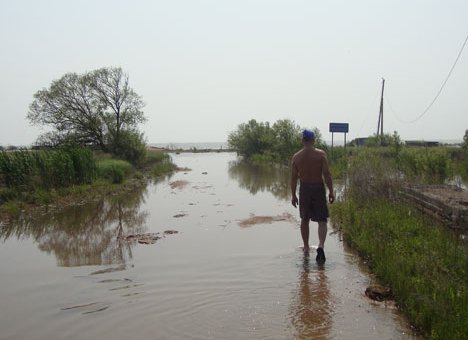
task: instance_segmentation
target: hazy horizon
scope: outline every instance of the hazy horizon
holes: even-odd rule
[[[351,125],[347,140],[376,133],[382,77],[386,78],[384,106],[384,132],[398,131],[402,139],[445,140],[461,140],[468,125],[468,106],[466,101],[468,70],[468,48],[464,51],[442,93],[427,114],[411,125],[401,121],[417,118],[433,99],[446,77],[468,32],[468,1],[331,1],[327,2],[260,0],[217,1],[213,0],[137,1],[94,1],[65,2],[57,0],[33,1],[0,1],[0,41],[2,48],[0,63],[1,78],[0,145],[31,145],[42,131],[29,125],[26,117],[34,93],[69,72],[81,73],[102,67],[119,66],[130,76],[130,84],[146,103],[144,110],[149,122],[140,126],[149,143],[225,141],[229,133],[250,119],[273,122],[287,117],[302,127],[319,127],[325,140],[332,140],[327,128],[330,122],[346,122]]]

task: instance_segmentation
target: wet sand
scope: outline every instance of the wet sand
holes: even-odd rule
[[[233,153],[185,154],[172,155],[177,166],[191,168],[191,172],[176,172],[169,180],[149,185],[146,189],[42,216],[33,220],[26,220],[0,229],[0,277],[2,309],[0,313],[0,339],[92,338],[109,339],[349,339],[413,339],[409,326],[391,302],[375,302],[364,296],[365,289],[373,280],[360,259],[341,241],[339,233],[330,228],[325,247],[327,261],[323,267],[316,266],[313,251],[309,257],[298,247],[301,243],[296,210],[289,203],[285,174],[279,170],[265,171],[238,163]],[[126,241],[129,235],[163,235],[168,231],[178,231],[149,245]],[[316,228],[312,223],[311,244],[317,244]],[[240,225],[241,221],[250,221],[248,229]],[[170,183],[187,183],[173,188]]]

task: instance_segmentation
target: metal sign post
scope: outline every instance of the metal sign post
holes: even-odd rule
[[[349,131],[349,123],[329,123],[329,132],[333,133],[332,134],[332,144],[331,153],[333,157],[334,136],[335,131],[336,132],[340,133],[344,133],[344,143],[345,155],[346,153],[346,133],[350,132]]]

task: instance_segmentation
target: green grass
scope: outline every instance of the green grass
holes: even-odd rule
[[[12,200],[4,203],[5,204],[0,205],[0,218],[4,215],[16,218],[20,215],[21,211],[24,207],[25,206],[24,202],[23,202],[16,200]]]
[[[359,204],[351,198],[344,202],[339,202],[331,207],[332,218],[343,230],[345,238],[369,259],[372,269],[382,281],[392,287],[396,300],[410,320],[427,336],[433,339],[464,339],[468,333],[468,253],[466,244],[456,238],[449,232],[414,210],[405,205],[379,200],[364,204]]]
[[[149,171],[153,178],[159,178],[164,175],[168,174],[172,172],[176,169],[176,165],[172,161],[171,157],[166,153],[162,151],[158,150],[148,150],[147,157],[145,162],[145,166]]]
[[[170,158],[168,154],[160,150],[148,150],[147,152],[145,164],[152,164],[168,160]]]
[[[121,160],[117,159],[107,158],[102,158],[97,160],[97,172],[99,177],[108,180],[113,183],[122,183],[126,177],[127,177],[133,172],[134,168],[128,161]]]
[[[25,150],[21,150],[10,152],[4,151],[0,152],[0,185],[18,192],[31,192],[39,189],[43,190],[47,190],[79,184],[91,183],[95,177],[95,161],[92,154],[88,149],[70,146],[51,150],[41,150],[37,151]]]
[[[467,159],[460,160],[458,159],[452,159],[450,163],[450,168],[453,175],[457,175],[466,183],[468,183],[468,156]]]

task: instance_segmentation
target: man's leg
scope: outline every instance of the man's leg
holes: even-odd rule
[[[318,222],[318,231],[319,243],[318,247],[323,249],[324,247],[324,243],[326,238],[327,232],[327,222],[325,221],[323,222]]]
[[[301,234],[304,246],[304,251],[309,251],[309,219],[301,219]]]

